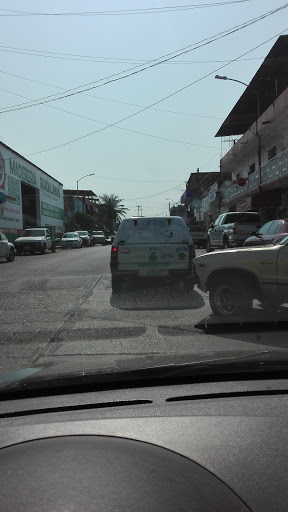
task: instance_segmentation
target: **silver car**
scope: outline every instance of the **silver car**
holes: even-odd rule
[[[82,239],[77,232],[68,232],[63,235],[63,236],[61,240],[61,249],[74,248],[82,248]]]
[[[1,231],[0,232],[0,259],[4,258],[9,262],[13,262],[15,257],[15,249],[13,244],[9,242],[5,234]]]

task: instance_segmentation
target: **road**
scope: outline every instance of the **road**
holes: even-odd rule
[[[256,351],[286,348],[286,333],[263,333],[227,332],[207,334],[193,326],[212,316],[207,295],[196,289],[185,293],[182,284],[171,286],[161,284],[147,285],[126,284],[120,294],[112,294],[109,264],[110,246],[58,251],[54,254],[20,256],[12,263],[0,262],[0,314],[1,320],[0,359],[0,374],[5,373],[33,365],[56,365],[76,371],[85,367],[118,369],[127,367],[133,361],[139,365],[156,364],[160,355],[163,362],[183,362],[227,356],[235,356]],[[198,255],[204,251],[198,250]]]

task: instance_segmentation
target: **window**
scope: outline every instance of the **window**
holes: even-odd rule
[[[276,158],[276,146],[274,146],[268,150],[268,161],[274,158],[275,156]]]
[[[216,226],[220,224],[221,224],[221,223],[223,216],[222,214],[221,216],[220,216],[215,220],[214,225]]]
[[[279,233],[280,231],[281,223],[279,221],[275,221],[273,222],[272,222],[271,226],[268,231],[269,236],[270,235],[273,235]]]
[[[248,175],[249,175],[255,172],[256,168],[255,162],[249,166],[249,168]]]
[[[232,213],[227,215],[225,222],[226,224],[231,223],[236,223],[236,222],[245,224],[250,223],[254,223],[256,224],[261,223],[260,217],[258,213],[242,213],[238,212],[240,213]]]
[[[273,223],[273,221],[271,221],[265,224],[261,228],[258,232],[259,235],[267,235]]]

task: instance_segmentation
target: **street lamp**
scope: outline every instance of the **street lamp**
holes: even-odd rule
[[[256,129],[256,135],[258,139],[258,161],[259,171],[261,174],[261,149],[260,138],[258,128],[258,120],[260,116],[260,95],[259,91],[251,87],[251,90],[256,94],[257,98],[257,108]],[[225,76],[217,75],[216,74],[215,79],[216,79],[233,81],[241,84],[245,86],[246,87],[248,87],[248,84],[247,84],[242,81]]]
[[[79,181],[80,181],[86,177],[91,176],[96,174],[94,173],[90,173],[92,174],[88,174],[82,177],[76,181],[77,185],[77,210],[79,213],[79,204],[78,189],[78,185]]]

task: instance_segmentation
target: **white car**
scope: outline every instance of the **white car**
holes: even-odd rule
[[[192,260],[195,256],[195,250],[192,238],[182,218],[175,216],[169,217],[143,217],[127,218],[122,221],[112,245],[110,265],[112,277],[112,291],[121,291],[121,284],[124,279],[146,278],[153,277],[168,279],[172,281],[183,281],[184,286],[193,287],[192,274]]]
[[[15,249],[13,244],[9,242],[4,233],[0,231],[0,259],[4,258],[9,262],[13,262],[15,257]]]
[[[77,232],[68,232],[63,235],[63,236],[61,240],[61,249],[74,248],[82,248],[83,243],[81,238]]]

